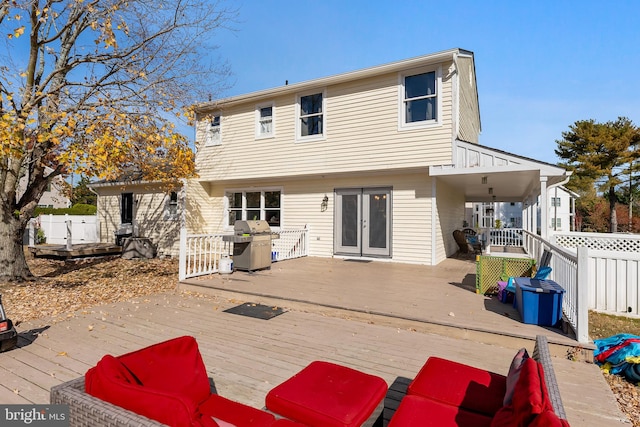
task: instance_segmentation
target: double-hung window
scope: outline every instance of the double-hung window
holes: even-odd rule
[[[213,115],[209,120],[206,130],[205,142],[205,146],[210,146],[217,145],[221,144],[221,119],[220,115]]]
[[[440,79],[438,71],[433,70],[414,74],[405,74],[401,75],[400,89],[400,128],[409,128],[435,124],[439,122],[440,106],[439,94],[440,90]]]
[[[554,207],[560,207],[561,205],[561,198],[557,197],[552,197],[551,200],[551,206]]]
[[[256,138],[266,138],[274,136],[274,106],[272,102],[271,104],[261,105],[257,106],[256,111]]]
[[[300,96],[298,100],[298,108],[297,139],[299,140],[323,138],[324,134],[325,121],[324,118],[324,101],[325,97],[323,92],[319,92]]]
[[[233,226],[237,220],[265,220],[269,223],[270,227],[281,227],[281,190],[256,190],[246,191],[239,190],[226,192],[228,211],[228,226]]]

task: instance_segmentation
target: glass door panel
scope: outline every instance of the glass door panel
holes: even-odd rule
[[[352,254],[361,255],[361,189],[353,190],[348,190],[336,190],[336,206],[335,243],[337,253]]]
[[[362,255],[385,256],[390,256],[390,198],[391,194],[390,189],[363,189],[363,245]]]

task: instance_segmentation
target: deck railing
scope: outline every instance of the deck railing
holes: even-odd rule
[[[545,250],[552,253],[550,264],[552,271],[550,278],[560,284],[566,290],[563,299],[563,310],[565,317],[575,332],[578,340],[582,342],[588,341],[588,311],[593,310],[610,314],[640,317],[640,236],[621,234],[589,233],[559,233],[552,236],[548,242],[539,236],[524,230],[522,244],[527,254],[539,262]]]
[[[233,243],[223,241],[224,234],[188,234],[185,229],[181,229],[180,241],[179,280],[217,273],[219,269],[219,263],[222,256],[233,252]],[[283,230],[277,231],[281,238],[272,240],[272,260],[279,261],[306,256],[308,255],[308,229]]]
[[[561,285],[565,291],[562,301],[564,316],[575,332],[576,338],[579,342],[589,342],[588,327],[588,313],[589,305],[588,300],[589,272],[587,266],[588,249],[580,248],[576,251],[558,246],[544,240],[539,236],[523,230],[523,244],[528,254],[539,263],[545,251],[551,252],[550,265],[552,271],[549,278]]]

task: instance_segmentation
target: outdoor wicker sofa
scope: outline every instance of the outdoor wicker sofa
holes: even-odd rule
[[[117,406],[92,396],[85,392],[85,376],[60,384],[51,388],[50,397],[52,404],[64,404],[69,405],[69,426],[101,426],[128,427],[165,426],[160,423]],[[550,402],[556,415],[563,420],[567,418],[563,407],[546,337],[539,334],[536,340],[532,358],[541,363],[544,369],[544,377]],[[385,427],[393,416],[400,402],[406,393],[409,382],[403,383],[399,382],[391,385],[384,401],[384,423]]]

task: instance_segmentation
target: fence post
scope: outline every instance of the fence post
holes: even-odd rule
[[[587,247],[577,247],[577,266],[576,289],[576,337],[579,342],[589,342],[588,306],[588,299],[590,282],[589,279],[589,260]]]
[[[29,222],[28,233],[28,245],[30,246],[34,246],[35,244],[35,219],[32,218]]]
[[[179,281],[183,281],[186,277],[187,263],[187,232],[186,227],[182,226],[180,230],[179,256]]]
[[[72,247],[72,221],[68,219],[66,221],[65,219],[66,229],[66,249],[71,251]]]

